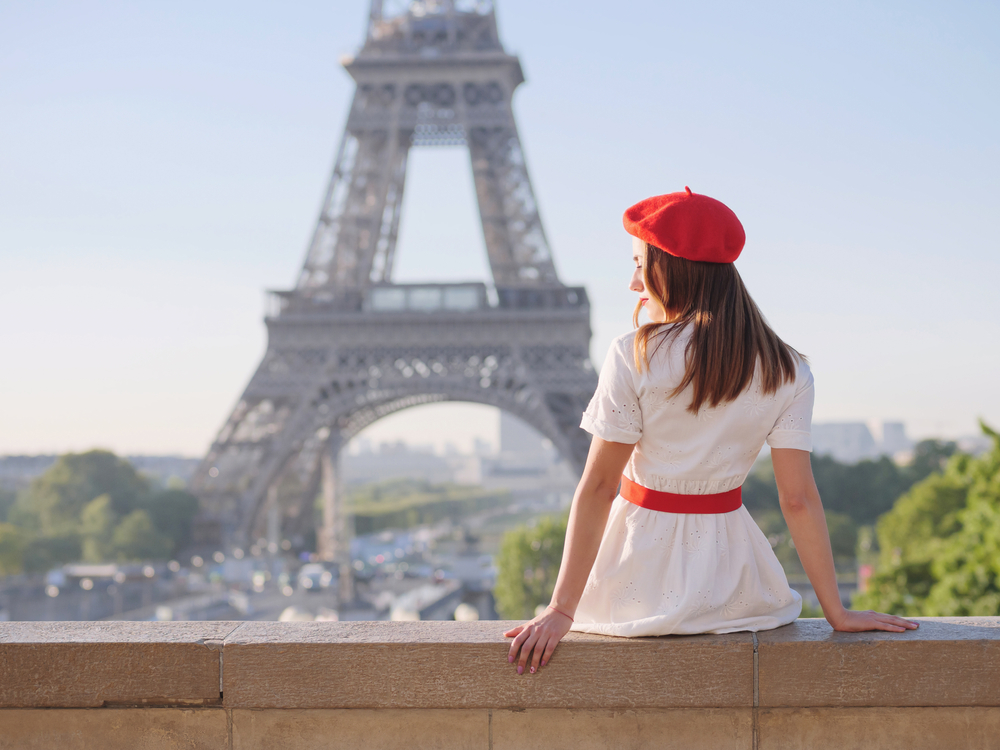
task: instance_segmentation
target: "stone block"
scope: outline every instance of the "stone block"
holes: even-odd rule
[[[920,708],[815,708],[761,709],[758,716],[758,750],[871,750],[875,748],[905,748],[909,750],[940,750],[944,748],[960,748],[964,750],[996,750],[1000,745],[1000,708],[972,707],[924,707]]]
[[[917,618],[921,624],[916,631],[899,632],[836,633],[825,620],[802,620],[785,627],[759,633],[759,698],[761,707],[880,706],[1000,706],[1000,618]]]
[[[232,711],[233,750],[336,750],[413,750],[489,750],[488,710],[388,709],[375,710],[357,709],[317,709],[309,710],[287,709],[252,710],[237,709]]]
[[[599,708],[751,707],[753,695],[752,637],[746,634],[629,639],[571,633],[558,647],[550,663],[536,674],[518,675],[507,659],[510,640],[501,635],[513,623],[489,621],[468,623],[434,622],[245,623],[225,641],[224,704],[233,708]]]
[[[162,708],[156,709],[0,709],[0,750],[159,750],[223,750],[229,746],[226,711],[222,708],[202,709]]]
[[[596,709],[583,710],[563,709],[493,710],[492,715],[492,750],[750,750],[753,746],[752,723],[752,708],[736,709],[646,709],[617,711]]]
[[[238,624],[223,622],[12,622],[0,624],[0,707],[96,707],[116,705],[208,705],[220,703],[221,647],[225,638]]]

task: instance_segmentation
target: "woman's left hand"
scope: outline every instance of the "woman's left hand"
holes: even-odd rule
[[[569,617],[550,608],[546,608],[542,613],[531,620],[504,633],[505,637],[515,637],[508,654],[508,663],[518,662],[517,671],[522,675],[528,666],[529,655],[532,661],[528,672],[534,673],[542,666],[546,665],[560,640],[569,632],[572,622]]]
[[[878,630],[893,632],[902,632],[918,628],[920,623],[905,618],[869,610],[865,611],[856,611],[843,609],[832,617],[827,617],[828,621],[835,630],[845,632],[860,632]]]

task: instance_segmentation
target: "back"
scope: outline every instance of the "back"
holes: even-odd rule
[[[633,353],[634,331],[614,340],[600,374],[598,387],[583,417],[581,427],[607,441],[637,444],[624,474],[634,481],[650,489],[683,494],[717,494],[741,486],[765,441],[773,448],[811,449],[810,427],[814,396],[813,379],[808,365],[798,357],[796,379],[779,387],[776,393],[763,395],[757,376],[739,398],[712,408],[703,407],[696,416],[685,410],[691,401],[691,387],[673,397],[669,395],[683,378],[685,349],[690,333],[690,327],[656,349],[650,357],[649,367],[639,374],[635,366]]]

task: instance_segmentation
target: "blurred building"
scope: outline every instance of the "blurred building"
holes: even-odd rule
[[[56,462],[58,455],[37,455],[33,456],[21,455],[10,455],[8,456],[0,456],[0,488],[12,490],[18,490],[28,485],[33,478],[42,474]]]
[[[359,442],[359,449],[357,453],[345,452],[340,459],[345,483],[350,484],[364,484],[399,478],[421,479],[433,483],[447,483],[456,481],[456,473],[468,479],[467,472],[463,472],[466,457],[460,455],[438,456],[431,446],[413,446],[402,441],[384,442],[373,449],[367,441]]]
[[[905,431],[905,425],[901,422],[883,422],[882,427],[882,438],[880,446],[880,453],[887,455],[892,456],[908,451],[913,447],[913,441],[908,438]]]
[[[813,423],[812,430],[814,452],[818,455],[827,455],[843,463],[852,463],[885,455],[892,457],[906,453],[913,445],[913,441],[907,437],[904,422],[884,422],[877,426],[878,441],[869,425],[864,422],[843,422],[841,423]]]

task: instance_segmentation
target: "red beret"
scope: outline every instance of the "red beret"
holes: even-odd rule
[[[625,211],[623,218],[624,227],[629,234],[672,255],[695,261],[722,263],[731,263],[738,257],[745,243],[745,233],[741,223],[733,211],[719,201],[704,195],[695,194],[685,186],[685,191],[652,197],[639,202]]]

